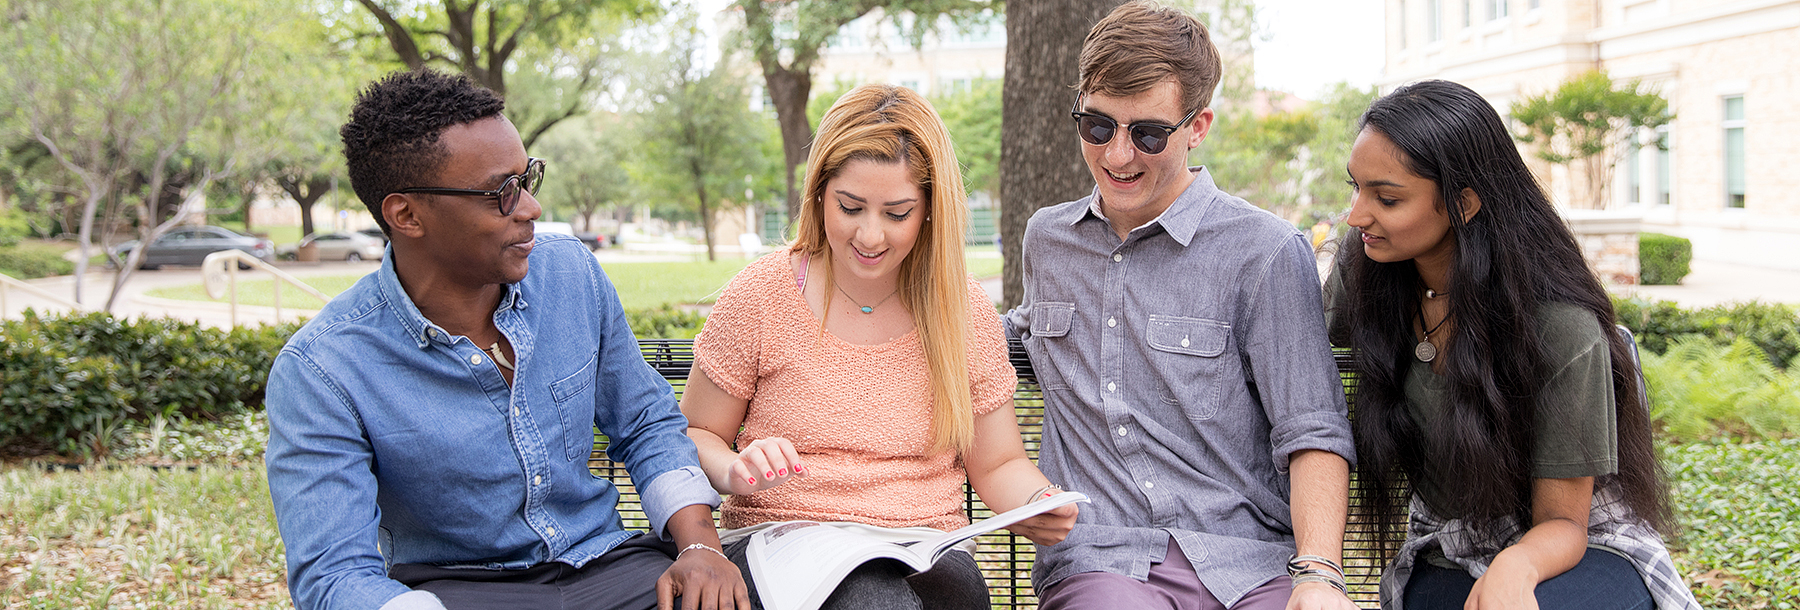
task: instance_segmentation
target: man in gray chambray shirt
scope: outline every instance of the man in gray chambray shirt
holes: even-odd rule
[[[1353,446],[1340,383],[1328,349],[1313,254],[1305,237],[1290,224],[1216,187],[1206,169],[1186,167],[1186,152],[1200,145],[1213,121],[1208,99],[1219,78],[1219,58],[1203,26],[1186,13],[1144,2],[1124,4],[1092,29],[1083,47],[1079,91],[1073,111],[1087,164],[1097,183],[1093,196],[1040,210],[1030,219],[1023,243],[1025,302],[1004,318],[1009,335],[1023,337],[1045,395],[1047,415],[1039,466],[1050,479],[1093,498],[1064,543],[1038,549],[1034,578],[1043,608],[1354,609],[1341,590],[1313,575],[1292,586],[1285,565],[1297,554],[1340,562]],[[1302,559],[1299,566],[1339,576],[1325,562]]]

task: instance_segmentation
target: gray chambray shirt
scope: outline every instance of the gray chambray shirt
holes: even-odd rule
[[[1145,580],[1174,537],[1208,590],[1228,607],[1257,586],[1285,573],[1285,561],[1295,552],[1287,468],[1289,454],[1306,449],[1326,450],[1355,461],[1341,385],[1330,354],[1314,257],[1305,237],[1287,222],[1218,189],[1205,169],[1193,167],[1195,180],[1159,218],[1131,231],[1122,243],[1094,205],[1097,195],[1040,210],[1030,219],[1023,242],[1024,304],[1003,318],[1009,335],[1023,338],[1047,404],[1039,467],[1050,480],[1092,497],[1065,542],[1038,550],[1033,580],[1039,591],[1073,574],[1102,570]]]

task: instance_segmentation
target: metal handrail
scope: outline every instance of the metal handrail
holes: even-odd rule
[[[204,287],[210,298],[219,299],[229,296],[230,308],[230,320],[233,327],[238,325],[237,273],[241,263],[269,272],[277,279],[272,288],[276,321],[281,319],[281,283],[286,282],[324,302],[329,302],[331,298],[295,277],[262,260],[240,250],[231,249],[210,253],[202,262],[201,268]]]
[[[7,305],[6,296],[9,289],[15,287],[30,292],[76,311],[81,311],[81,306],[76,303],[57,296],[36,286],[4,274],[0,274],[0,318],[4,318],[7,314]]]

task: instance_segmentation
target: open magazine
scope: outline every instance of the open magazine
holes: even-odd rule
[[[808,521],[786,522],[752,533],[747,550],[748,563],[765,610],[817,610],[845,576],[865,562],[880,558],[896,559],[919,571],[926,571],[945,553],[967,539],[1006,527],[1041,513],[1089,498],[1078,491],[1053,495],[953,531],[907,544],[885,539],[879,535]],[[881,528],[866,528],[875,532]]]

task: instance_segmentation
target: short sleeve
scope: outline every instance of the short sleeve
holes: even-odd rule
[[[1560,367],[1547,383],[1539,397],[1533,476],[1539,478],[1571,478],[1617,473],[1617,417],[1612,384],[1610,351],[1596,319],[1584,310],[1564,304],[1552,304],[1541,322],[1546,326],[1542,331]]]
[[[769,301],[777,296],[770,281],[771,265],[786,259],[788,252],[784,249],[767,255],[748,266],[731,281],[716,301],[701,331],[694,339],[694,360],[702,372],[717,386],[734,397],[748,401],[754,394],[761,361],[761,334],[767,326],[760,318],[768,308]]]
[[[1017,384],[1016,372],[1010,362],[1007,344],[999,317],[989,296],[977,281],[970,279],[969,284],[969,323],[967,335],[972,409],[975,415],[986,414],[1006,404],[1013,397]]]

